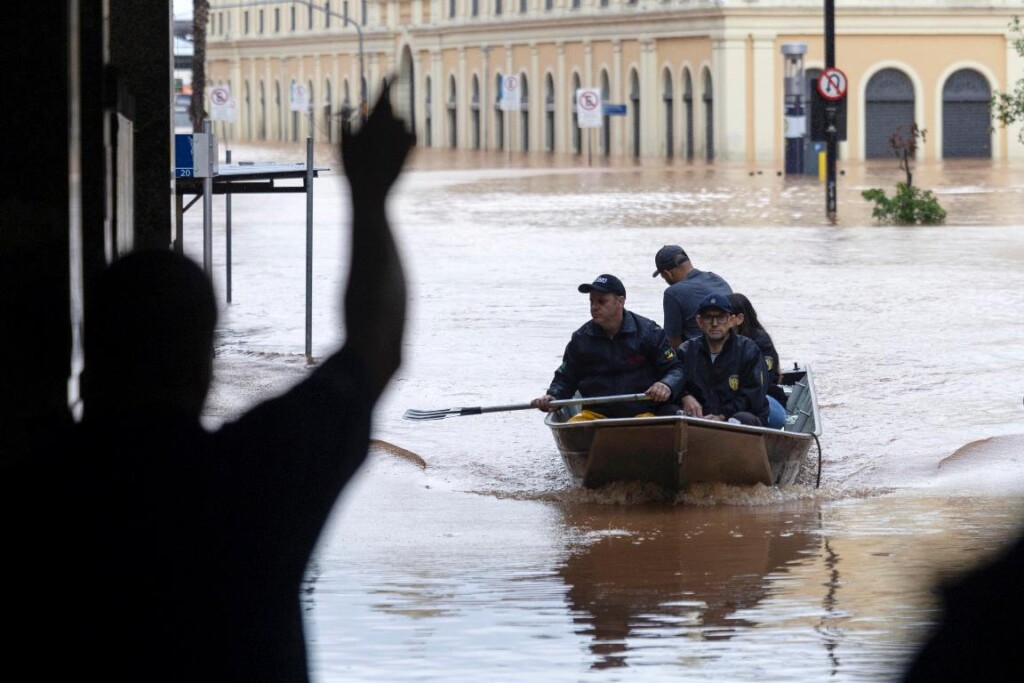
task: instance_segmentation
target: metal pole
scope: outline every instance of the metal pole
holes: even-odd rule
[[[225,191],[226,235],[226,300],[229,305],[232,301],[232,199],[230,189],[231,185],[226,183]],[[229,148],[226,152],[226,164],[231,164],[231,151]]]
[[[825,109],[826,118],[825,122],[826,130],[826,201],[827,217],[834,222],[837,215],[837,198],[836,173],[838,125],[837,116],[837,106],[835,102],[829,102]],[[835,37],[834,14],[834,0],[825,0],[825,65],[826,69],[835,67]]]
[[[204,270],[207,276],[212,276],[212,207],[213,185],[213,167],[215,150],[211,128],[211,123],[208,119],[203,122],[203,131],[206,136],[207,146],[207,161],[206,176],[203,181],[203,258]]]
[[[313,209],[313,144],[312,137],[307,137],[306,170],[305,182],[306,200],[306,290],[305,351],[307,364],[312,364],[312,276],[313,240],[313,225],[312,221]]]

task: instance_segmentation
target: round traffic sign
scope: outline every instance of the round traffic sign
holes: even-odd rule
[[[589,90],[585,90],[579,94],[579,106],[585,110],[590,111],[596,110],[600,105],[600,100],[595,92]]]
[[[213,105],[222,106],[228,104],[230,100],[230,95],[228,89],[223,86],[215,86],[211,89],[210,98]]]
[[[817,80],[817,90],[822,97],[827,100],[834,101],[842,99],[846,94],[848,81],[844,73],[838,69],[833,67],[829,67],[822,71]]]

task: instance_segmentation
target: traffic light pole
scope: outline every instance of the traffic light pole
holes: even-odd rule
[[[835,222],[837,215],[837,201],[836,168],[838,137],[837,102],[829,102],[825,109],[826,147],[826,204],[827,216],[830,221]],[[825,36],[825,66],[827,70],[835,67],[835,41],[834,0],[825,0],[824,6],[825,22],[824,30]]]

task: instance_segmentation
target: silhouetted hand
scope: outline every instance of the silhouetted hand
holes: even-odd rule
[[[355,133],[348,127],[343,128],[341,145],[343,166],[352,191],[353,201],[368,199],[383,199],[398,176],[410,150],[415,143],[415,137],[408,129],[405,123],[394,115],[390,100],[390,83],[386,82],[377,102],[364,125]]]

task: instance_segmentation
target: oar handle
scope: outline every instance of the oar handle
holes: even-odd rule
[[[591,405],[607,403],[641,401],[648,401],[650,397],[642,393],[592,397],[583,397],[564,399],[558,399],[550,401],[550,406],[559,407],[577,405]],[[528,409],[533,408],[531,403],[465,408],[460,409],[459,415],[471,415],[495,412],[502,412]]]
[[[643,393],[636,393],[634,394],[625,394],[604,396],[563,399],[557,399],[550,402],[550,406],[560,407],[574,405],[591,405],[622,402],[645,401],[651,400],[651,397]]]

